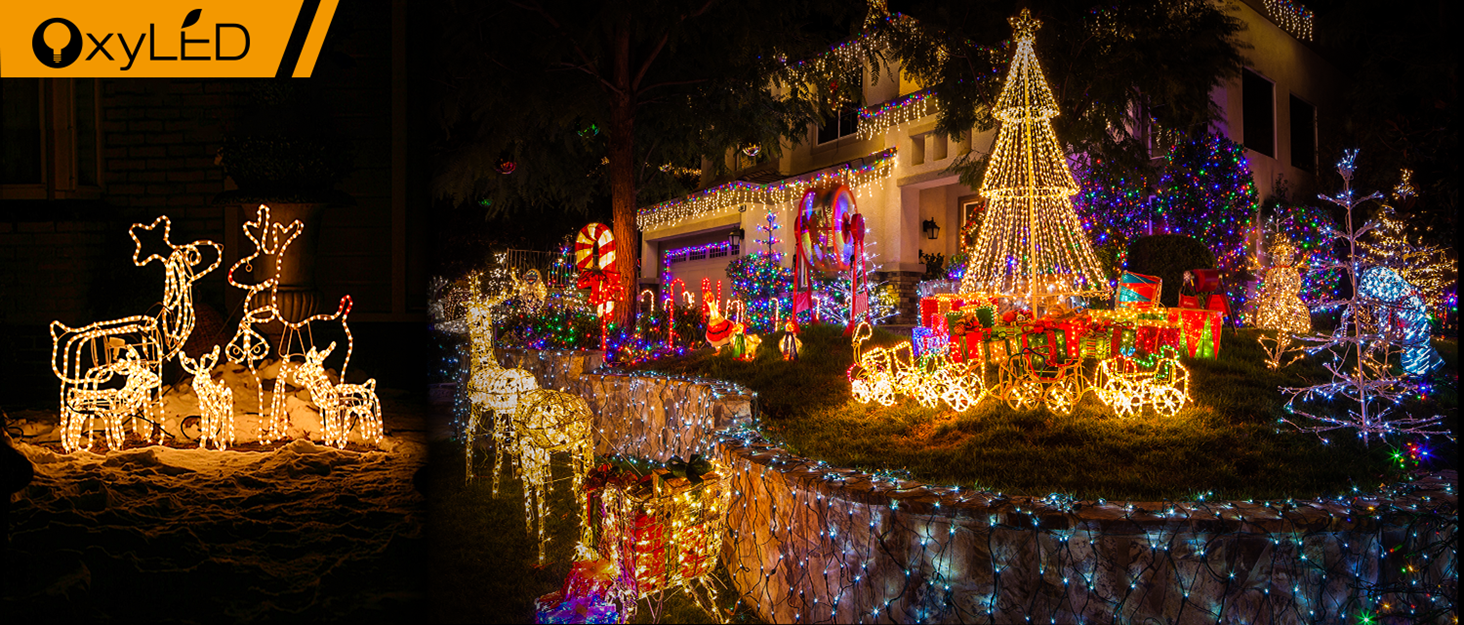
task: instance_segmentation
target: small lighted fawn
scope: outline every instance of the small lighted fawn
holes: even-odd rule
[[[382,431],[380,404],[375,392],[375,379],[370,379],[364,384],[336,384],[331,381],[323,366],[324,361],[337,346],[333,341],[324,351],[311,347],[304,356],[305,362],[296,364],[290,369],[295,383],[309,390],[312,401],[321,411],[324,444],[343,448],[346,444],[353,422],[361,429],[362,438],[374,444],[379,443]]]
[[[539,522],[539,560],[544,560],[544,518],[547,513],[547,499],[553,485],[550,463],[553,453],[568,452],[571,460],[572,484],[578,510],[586,510],[587,499],[583,486],[584,479],[593,462],[593,415],[584,399],[575,394],[549,389],[537,389],[524,394],[513,417],[515,439],[513,447],[524,484],[526,520],[527,530],[532,532],[535,518]],[[580,546],[589,546],[591,538],[588,520],[581,517]]]
[[[533,374],[523,369],[501,367],[493,351],[494,333],[492,309],[512,296],[517,289],[489,297],[481,293],[478,275],[469,276],[469,298],[465,305],[471,342],[470,377],[467,390],[471,405],[466,432],[466,474],[468,481],[474,477],[474,442],[481,423],[485,417],[491,422],[494,450],[492,493],[497,496],[504,458],[512,460],[514,456],[505,452],[513,442],[513,414],[519,405],[523,395],[538,388],[538,383]]]
[[[186,353],[179,353],[179,360],[183,369],[194,376],[192,385],[199,402],[200,413],[200,425],[199,448],[207,448],[211,443],[216,449],[225,450],[236,441],[232,390],[222,380],[214,381],[211,375],[212,368],[218,363],[221,353],[221,346],[215,345],[212,351],[196,360],[189,358]]]

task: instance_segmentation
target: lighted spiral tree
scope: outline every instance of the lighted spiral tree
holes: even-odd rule
[[[1354,209],[1361,204],[1382,197],[1377,192],[1357,199],[1351,187],[1357,150],[1346,151],[1337,168],[1344,181],[1343,189],[1336,196],[1319,196],[1345,209],[1345,231],[1335,231],[1332,237],[1348,244],[1347,258],[1330,264],[1342,270],[1351,283],[1359,285],[1350,299],[1328,302],[1324,306],[1341,306],[1340,322],[1331,334],[1301,338],[1310,354],[1329,353],[1331,358],[1324,366],[1333,376],[1330,381],[1306,387],[1280,389],[1292,397],[1285,406],[1289,416],[1281,420],[1301,430],[1324,436],[1325,432],[1347,428],[1355,429],[1366,446],[1376,436],[1450,434],[1441,415],[1422,417],[1397,413],[1403,400],[1418,389],[1415,382],[1404,374],[1396,373],[1391,361],[1417,344],[1400,344],[1396,333],[1366,327],[1358,319],[1364,315],[1373,315],[1394,305],[1379,289],[1360,279],[1379,268],[1367,266],[1358,239],[1377,225],[1374,221],[1354,228]],[[1340,414],[1333,412],[1332,403],[1338,397],[1353,405]]]
[[[1109,292],[1106,278],[1071,201],[1079,191],[1049,120],[1059,114],[1055,99],[1044,78],[1033,48],[1035,33],[1041,24],[1025,8],[1018,17],[1011,19],[1017,48],[1005,85],[992,111],[1002,125],[979,193],[990,200],[959,291],[979,296],[1019,298],[1031,305],[1041,298],[1100,295]]]

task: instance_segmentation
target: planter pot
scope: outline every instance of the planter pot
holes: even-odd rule
[[[277,306],[283,319],[292,323],[299,322],[322,310],[323,294],[316,288],[315,273],[321,218],[328,203],[266,202],[273,222],[285,225],[297,220],[302,223],[303,229],[293,240],[279,259],[278,274]],[[257,284],[275,277],[276,268],[273,262],[255,262],[252,277]],[[275,347],[280,345],[284,327],[277,321],[258,328]],[[258,203],[242,205],[246,214],[257,209]]]

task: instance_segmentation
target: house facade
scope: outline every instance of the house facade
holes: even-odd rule
[[[801,144],[785,144],[781,158],[761,163],[741,152],[727,155],[727,165],[736,172],[735,180],[710,186],[688,196],[639,209],[638,226],[642,232],[640,288],[698,292],[704,281],[727,284],[726,265],[741,255],[766,249],[781,253],[784,266],[793,265],[793,226],[797,203],[806,189],[845,184],[851,188],[867,227],[870,257],[879,266],[872,279],[894,285],[900,294],[898,324],[914,323],[918,305],[917,285],[925,271],[921,253],[949,256],[961,251],[960,232],[983,204],[975,189],[961,183],[949,165],[971,151],[990,153],[997,129],[950,138],[934,132],[938,107],[919,85],[907,81],[894,63],[875,76],[866,68],[863,94],[868,105],[857,115],[845,115],[825,126],[809,128]],[[1311,47],[1311,15],[1298,5],[1278,0],[1247,0],[1229,8],[1247,27],[1240,37],[1252,47],[1243,75],[1214,90],[1212,97],[1223,111],[1215,129],[1245,147],[1260,198],[1270,197],[1281,179],[1294,197],[1310,197],[1316,188],[1316,174],[1326,161],[1317,152],[1317,120],[1328,118],[1341,91],[1342,74]],[[769,213],[780,226],[777,245],[764,246]]]

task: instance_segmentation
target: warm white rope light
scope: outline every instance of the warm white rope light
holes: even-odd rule
[[[263,443],[286,439],[290,418],[286,406],[290,374],[306,367],[305,385],[318,384],[309,367],[312,354],[325,358],[313,345],[312,323],[340,321],[346,338],[346,350],[339,376],[344,379],[354,348],[354,338],[347,321],[353,302],[350,295],[342,296],[337,312],[316,314],[295,323],[285,319],[278,307],[279,276],[286,250],[305,227],[298,219],[286,226],[271,220],[268,206],[260,204],[255,220],[242,225],[246,237],[254,244],[254,252],[233,264],[226,276],[229,284],[246,291],[242,317],[235,335],[226,346],[225,353],[230,361],[247,367],[255,381],[262,421],[259,437]],[[358,418],[364,439],[373,444],[379,443],[382,430],[374,379],[363,385],[353,385],[349,388],[351,415]],[[312,398],[321,410],[327,445],[344,446],[346,434],[341,423],[340,389],[322,387],[318,399],[315,388],[311,388]],[[258,363],[270,354],[270,345],[254,326],[278,322],[283,326],[280,342],[275,348],[280,364],[268,410]],[[237,270],[252,271],[252,263],[261,257],[275,265],[271,277],[251,285],[241,284],[234,279]]]
[[[140,268],[157,259],[164,265],[164,294],[160,313],[156,317],[139,315],[95,323],[76,329],[54,320],[50,327],[53,345],[51,362],[54,374],[61,380],[60,405],[63,450],[91,449],[90,419],[102,419],[110,449],[119,449],[125,441],[124,421],[131,420],[134,433],[148,439],[156,422],[163,363],[181,352],[195,325],[192,290],[194,282],[220,265],[223,248],[214,242],[203,240],[176,246],[171,241],[171,219],[161,215],[150,224],[132,224],[128,233],[134,243],[133,263]],[[166,257],[156,253],[141,257],[142,245],[138,232],[154,232],[160,227],[169,252]],[[203,247],[213,247],[217,255],[212,263],[201,269]],[[157,428],[158,443],[163,439],[163,429]]]
[[[758,204],[773,205],[797,202],[807,190],[815,188],[832,188],[842,184],[858,193],[861,186],[883,184],[893,172],[896,163],[895,148],[868,157],[871,161],[861,166],[845,165],[808,176],[786,179],[766,184],[760,184],[743,181],[734,181],[681,198],[657,204],[637,211],[636,225],[641,231],[648,231],[673,226],[685,220],[713,216],[732,211],[743,204]]]

